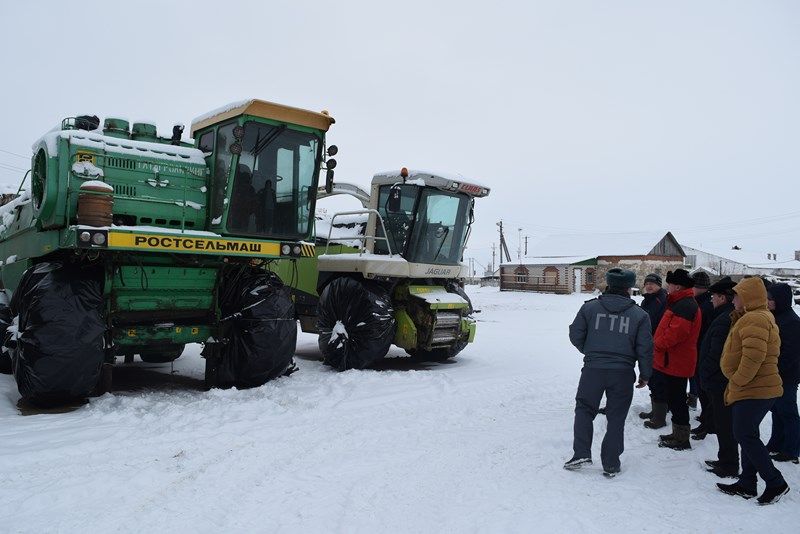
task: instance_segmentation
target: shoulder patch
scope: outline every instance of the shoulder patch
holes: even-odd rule
[[[697,302],[692,298],[684,298],[672,305],[671,310],[674,315],[680,317],[689,321],[693,321],[695,318],[699,308]]]

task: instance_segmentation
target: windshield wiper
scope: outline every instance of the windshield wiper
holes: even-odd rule
[[[438,258],[440,254],[446,239],[449,234],[450,229],[449,227],[443,226],[444,230],[444,234],[441,239],[442,239],[441,243],[437,252],[433,259],[434,262],[437,258]]]
[[[287,126],[285,124],[275,128],[262,140],[255,145],[251,153],[254,157],[257,156],[268,146],[280,135],[286,130]]]

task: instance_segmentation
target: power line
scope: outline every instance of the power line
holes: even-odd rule
[[[0,152],[18,157],[22,158],[27,160],[30,159],[30,156],[26,156],[13,152],[8,151],[6,150],[0,149]]]
[[[25,169],[5,164],[1,163],[0,164],[0,169],[2,169],[15,172],[27,172],[27,169]]]

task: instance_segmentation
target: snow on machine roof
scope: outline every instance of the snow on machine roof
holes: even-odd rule
[[[372,185],[381,185],[401,183],[413,185],[434,187],[446,191],[460,192],[476,197],[483,197],[489,195],[490,189],[477,181],[457,173],[446,173],[422,170],[412,170],[401,168],[403,169],[380,172],[373,175]]]

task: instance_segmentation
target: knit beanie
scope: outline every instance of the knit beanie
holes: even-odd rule
[[[660,288],[662,285],[662,279],[658,274],[654,273],[651,273],[646,276],[644,280],[644,284],[651,282],[659,286]]]

